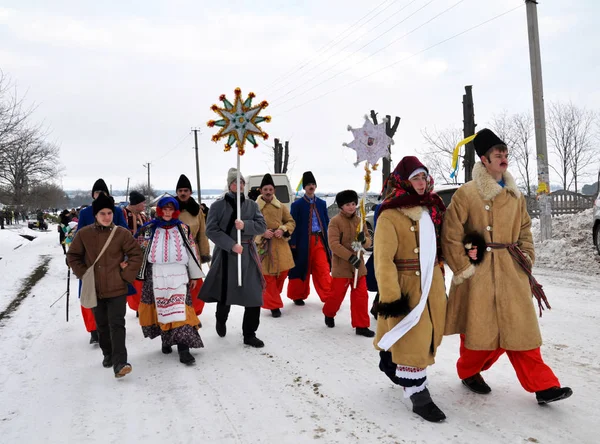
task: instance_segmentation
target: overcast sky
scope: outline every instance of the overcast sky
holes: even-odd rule
[[[223,92],[232,98],[235,86],[271,103],[266,112],[274,119],[262,127],[272,137],[290,141],[291,155],[290,179],[294,187],[305,170],[313,170],[321,191],[336,191],[346,187],[362,190],[363,170],[353,166],[355,155],[341,144],[353,140],[345,127],[362,125],[364,115],[371,110],[402,117],[393,148],[393,163],[423,148],[422,128],[462,127],[462,95],[466,84],[473,84],[477,128],[484,128],[493,114],[505,110],[512,113],[532,110],[526,16],[525,6],[466,34],[422,52],[445,39],[522,4],[524,0],[392,0],[371,2],[352,0],[268,0],[216,2],[175,0],[165,1],[3,0],[0,7],[0,68],[17,84],[19,93],[37,105],[34,118],[51,129],[51,139],[60,145],[64,189],[88,189],[99,176],[115,189],[147,181],[144,163],[150,162],[153,187],[174,189],[179,174],[186,173],[195,185],[195,160],[190,127],[202,128],[199,137],[202,188],[223,188],[227,171],[236,161],[234,152],[224,153],[222,145],[211,142],[212,129],[205,124],[216,116],[209,108]],[[539,9],[545,100],[570,100],[581,106],[600,109],[599,30],[600,1],[556,1],[539,0]],[[273,170],[267,142],[255,150],[249,147],[241,162],[243,174],[261,174]],[[379,191],[382,179],[377,173],[371,190]],[[344,31],[373,10],[359,25],[340,37]],[[336,38],[339,44],[322,49]]]

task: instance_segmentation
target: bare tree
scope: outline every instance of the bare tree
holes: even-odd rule
[[[424,156],[424,161],[433,177],[440,183],[448,183],[459,184],[459,179],[458,174],[453,178],[449,177],[452,172],[452,157],[454,149],[457,143],[463,139],[462,130],[457,128],[449,128],[442,130],[434,129],[431,133],[426,129],[421,130],[427,146],[427,148],[418,152]],[[460,160],[463,156],[459,156],[459,164]]]
[[[9,144],[15,141],[19,134],[19,130],[31,113],[31,109],[24,109],[23,103],[23,99],[19,98],[13,85],[9,78],[0,69],[0,161],[5,152],[5,147]]]
[[[38,183],[32,185],[28,191],[28,195],[25,200],[26,205],[30,208],[38,209],[59,208],[65,207],[69,202],[68,196],[66,196],[62,188],[56,184],[50,183]]]
[[[490,125],[491,129],[502,139],[509,148],[511,156],[518,172],[517,179],[522,190],[527,196],[531,196],[533,192],[532,187],[532,174],[534,170],[533,150],[533,146],[529,143],[533,136],[534,129],[532,115],[525,113],[510,115],[505,109],[502,113],[493,115]]]
[[[158,194],[151,184],[149,188],[147,183],[142,182],[135,185],[129,190],[135,190],[146,196],[147,199],[152,199],[158,196]]]
[[[548,137],[553,147],[552,152],[556,157],[557,165],[550,164],[550,166],[558,175],[564,190],[568,190],[570,183],[570,169],[573,141],[573,118],[571,106],[566,106],[557,102],[551,102],[548,108],[549,112],[548,127]]]
[[[14,139],[2,147],[2,167],[0,171],[0,185],[7,187],[12,194],[13,205],[22,205],[27,197],[29,187],[37,182],[43,182],[59,173],[58,161],[59,151],[58,147],[45,141],[44,136],[37,128],[19,129]]]

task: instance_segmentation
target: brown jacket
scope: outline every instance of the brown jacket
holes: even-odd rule
[[[374,260],[376,277],[380,294],[376,336],[374,342],[376,349],[380,339],[400,322],[410,310],[417,306],[421,297],[421,281],[420,270],[398,270],[395,261],[402,260],[419,260],[419,222],[424,207],[383,210],[378,219],[375,233]],[[435,353],[443,338],[446,312],[446,296],[444,278],[440,267],[436,264],[427,304],[418,323],[390,348],[393,362],[397,364],[423,368],[434,363]]]
[[[446,334],[466,334],[465,345],[470,350],[494,350],[498,348],[517,351],[535,349],[542,344],[541,336],[528,277],[506,249],[492,249],[486,251],[482,262],[475,266],[469,260],[463,242],[466,234],[477,232],[488,243],[517,244],[533,264],[534,252],[530,218],[527,211],[525,199],[519,191],[513,178],[508,172],[504,174],[505,188],[500,187],[480,162],[474,166],[472,181],[460,187],[454,195],[445,217],[442,240],[445,259],[454,274],[449,296],[446,323]]]
[[[77,231],[68,251],[67,256],[68,265],[72,268],[75,275],[81,279],[87,270],[94,262],[107,240],[112,230],[117,230],[107,249],[96,264],[94,270],[97,298],[107,298],[126,295],[128,291],[127,283],[133,283],[142,263],[142,250],[129,231],[122,227],[113,224],[109,227],[103,227],[95,223]],[[124,258],[126,254],[128,266],[123,270],[119,267]]]
[[[200,208],[198,215],[194,216],[186,210],[184,210],[180,213],[179,218],[182,222],[189,226],[200,258],[205,257],[210,255],[210,249],[207,236],[206,235],[206,223],[204,214]]]
[[[279,273],[290,269],[295,266],[289,243],[290,236],[296,227],[296,224],[290,213],[289,209],[274,197],[270,203],[266,203],[260,195],[256,201],[265,219],[267,225],[267,229],[274,230],[281,229],[284,233],[284,237],[280,238],[273,237],[270,241],[269,253],[264,255],[262,262],[262,269],[263,275],[279,275]],[[255,236],[255,241],[260,249],[263,243],[263,235]]]
[[[354,278],[355,267],[348,261],[351,256],[357,254],[352,248],[352,242],[356,240],[356,236],[360,221],[360,217],[356,214],[348,217],[342,211],[331,219],[328,228],[328,240],[329,246],[332,252],[332,278]],[[367,240],[363,245],[364,249],[370,247],[372,242],[368,232],[366,224],[363,224],[363,231]],[[364,254],[361,254],[361,262],[359,268],[359,277],[366,276],[367,272],[364,261]]]

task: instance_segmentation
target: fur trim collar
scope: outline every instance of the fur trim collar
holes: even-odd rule
[[[479,193],[483,200],[491,200],[501,193],[503,188],[497,183],[487,171],[485,167],[481,162],[477,162],[473,169],[473,180]],[[513,177],[507,170],[503,176],[506,190],[518,198],[522,195],[521,194]]]
[[[179,198],[176,198],[179,205],[179,208],[181,212],[185,211],[189,212],[193,217],[198,216],[198,215],[200,211],[200,205],[196,202],[194,198],[190,196],[188,200],[186,202],[182,202]]]
[[[268,203],[263,200],[262,195],[260,195],[256,200],[257,203],[259,207],[259,210],[262,211],[265,206]],[[273,200],[269,203],[280,210],[282,204],[281,203],[276,197],[277,196],[273,196]]]
[[[418,222],[421,218],[423,211],[426,211],[426,208],[421,206],[414,206],[416,207],[400,208],[399,207],[399,211],[406,216],[412,220]]]

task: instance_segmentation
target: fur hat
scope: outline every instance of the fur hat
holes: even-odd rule
[[[92,192],[91,193],[93,198],[94,193],[97,191],[101,191],[108,195],[110,194],[107,186],[105,182],[102,178],[99,178],[94,184],[92,188]]]
[[[302,185],[305,189],[307,185],[312,184],[317,185],[316,179],[311,171],[307,171],[303,173],[302,180]]]
[[[146,198],[143,194],[135,190],[130,193],[129,197],[129,201],[130,205],[136,205],[140,203],[145,202]]]
[[[506,147],[505,142],[500,139],[494,132],[489,129],[485,128],[478,132],[473,140],[473,145],[478,157],[482,157],[492,148],[498,145]]]
[[[353,190],[346,190],[339,192],[336,196],[335,201],[339,208],[342,208],[343,205],[353,202],[357,204],[358,204],[358,194]]]
[[[93,215],[96,216],[98,212],[103,209],[108,208],[114,211],[114,199],[110,196],[102,193],[92,202]],[[99,191],[101,190],[96,190]]]
[[[428,174],[428,170],[421,162],[416,156],[404,156],[399,163],[396,168],[395,172],[397,172],[401,180],[407,180],[411,177],[412,173],[419,169],[421,169]]]
[[[235,168],[230,168],[227,175],[227,184],[228,188],[233,182],[236,182],[237,178],[237,169]],[[244,182],[245,184],[245,179],[241,172],[240,173],[240,182]]]
[[[181,188],[186,188],[193,192],[192,187],[190,180],[183,174],[181,174],[178,181],[176,186],[176,190],[183,189]]]
[[[272,177],[271,174],[267,173],[268,174],[265,174],[261,182],[260,186],[261,190],[264,186],[270,185],[274,187],[275,187],[275,185]]]

